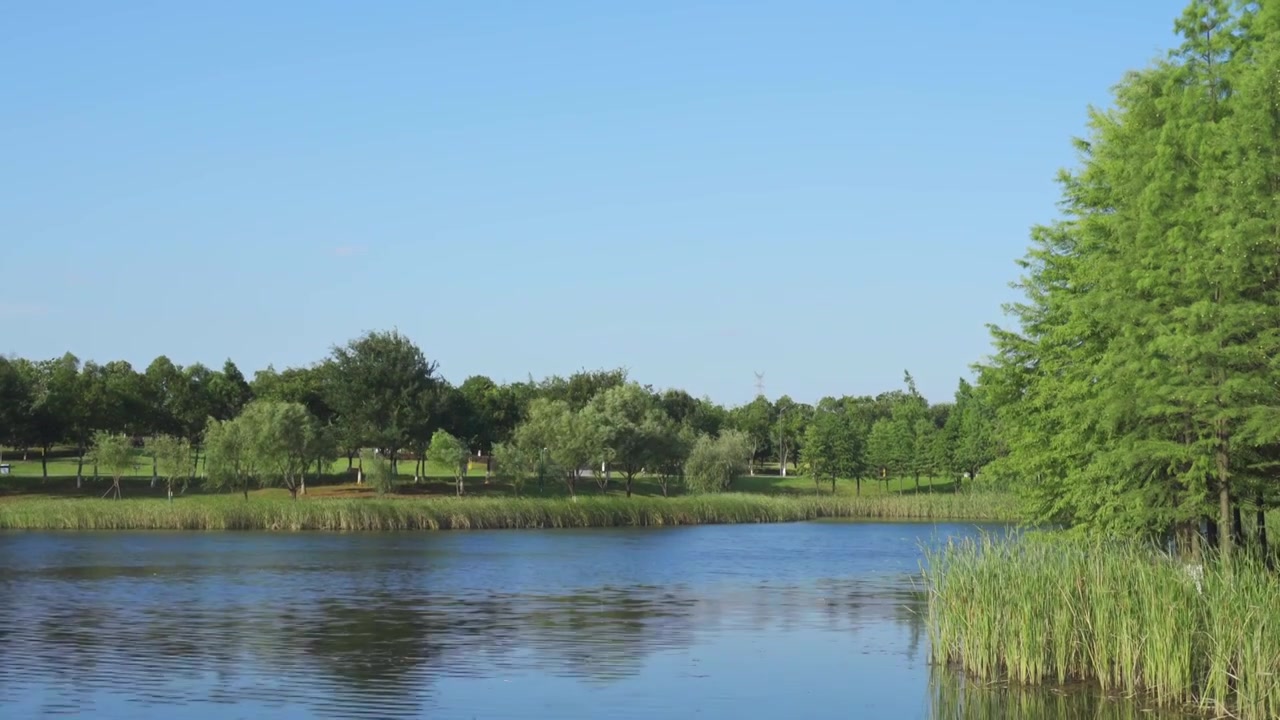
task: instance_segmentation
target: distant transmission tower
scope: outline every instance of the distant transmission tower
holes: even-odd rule
[[[764,397],[764,372],[754,372],[756,383],[757,396]]]

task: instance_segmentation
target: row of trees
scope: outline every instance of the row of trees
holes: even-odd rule
[[[678,389],[660,391],[631,381],[624,370],[582,371],[568,377],[500,384],[480,375],[450,385],[415,344],[395,331],[371,332],[336,348],[318,364],[279,371],[268,368],[247,381],[231,360],[218,372],[198,364],[182,368],[162,356],[138,373],[126,362],[82,363],[72,355],[45,361],[0,357],[0,446],[40,450],[47,476],[49,449],[69,444],[80,459],[76,473],[81,478],[95,439],[126,437],[135,443],[178,440],[190,449],[188,477],[195,477],[202,457],[210,479],[223,487],[246,491],[250,483],[266,482],[304,493],[307,470],[319,473],[339,457],[352,467],[364,448],[377,450],[370,460],[388,463],[387,477],[398,477],[406,457],[414,462],[414,478],[425,474],[428,459],[455,470],[461,494],[468,460],[475,454],[492,454],[496,472],[515,483],[562,481],[571,494],[588,477],[604,490],[617,478],[629,494],[640,473],[658,478],[663,488],[684,477],[686,463],[696,451],[732,448],[744,473],[755,473],[770,459],[786,472],[807,471],[817,480],[849,478],[974,474],[996,452],[986,408],[976,388],[962,382],[953,403],[928,404],[907,375],[905,388],[876,396],[824,398],[814,407],[784,396],[773,402],[763,397],[730,409]],[[158,460],[153,458],[153,475],[166,478]]]
[[[1259,538],[1265,548],[1265,509],[1276,506],[1280,473],[1280,124],[1280,4],[1195,0],[1175,23],[1183,42],[1166,58],[1126,76],[1115,90],[1113,110],[1092,112],[1088,137],[1077,141],[1081,167],[1061,175],[1063,219],[1033,231],[1033,245],[1022,263],[1025,300],[1009,307],[1017,328],[994,328],[996,354],[980,370],[980,382],[997,411],[999,436],[1008,451],[989,470],[1025,489],[1041,519],[1087,530],[1161,534],[1195,542],[1204,534],[1229,557],[1232,546],[1245,538],[1241,510],[1255,509]]]

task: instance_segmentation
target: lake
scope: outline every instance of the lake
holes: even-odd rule
[[[998,718],[1029,712],[1040,718],[1157,717],[1127,703],[1104,701],[1088,693],[967,691],[961,678],[930,666],[919,575],[920,545],[1002,528],[960,523],[815,522],[669,528],[361,534],[177,533],[0,533],[0,716],[10,719],[76,713],[97,718],[557,718]]]

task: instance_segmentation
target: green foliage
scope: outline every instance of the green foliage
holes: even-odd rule
[[[17,445],[23,437],[28,434],[25,429],[31,415],[34,391],[30,376],[23,372],[18,362],[0,355],[0,447],[7,445]]]
[[[734,430],[725,430],[718,437],[700,436],[692,447],[685,468],[685,481],[690,491],[697,493],[712,493],[729,491],[737,478],[746,472],[750,464],[754,442],[746,433]]]
[[[258,479],[260,473],[259,454],[254,451],[254,439],[246,423],[233,420],[214,420],[207,424],[204,437],[206,482],[211,489],[219,491],[223,490],[240,491],[247,502],[250,485]]]
[[[575,412],[566,401],[541,398],[530,403],[527,421],[516,430],[516,442],[524,447],[541,451],[545,468],[555,468],[561,474],[570,495],[574,495],[581,470],[589,466],[599,457],[603,447],[602,428],[593,412],[586,407]]]
[[[594,411],[592,417],[599,429],[599,441],[609,454],[608,461],[624,473],[626,494],[630,497],[636,475],[647,465],[660,464],[662,451],[671,449],[663,445],[666,433],[675,433],[675,427],[659,406],[655,397],[637,384],[629,383],[610,387],[595,397],[589,407]]]
[[[976,479],[981,469],[997,457],[995,417],[994,409],[989,401],[987,389],[980,386],[974,386],[962,379],[955,394],[955,404],[944,425],[943,432],[945,446],[951,450],[946,458],[947,468],[958,475],[967,473],[971,479]]]
[[[750,447],[749,471],[754,475],[756,459],[767,453],[776,430],[775,425],[776,416],[774,406],[764,396],[757,396],[748,404],[735,408],[728,413],[728,425],[737,431],[749,441]]]
[[[113,483],[109,493],[114,492],[117,500],[121,497],[120,479],[133,468],[135,461],[132,442],[126,434],[100,431],[94,434],[92,454],[93,462],[108,473],[113,478]]]
[[[255,400],[245,407],[243,411],[233,422],[241,424],[249,440],[249,451],[253,458],[253,465],[259,470],[259,481],[263,487],[284,486],[295,499],[304,485],[306,471],[315,459],[327,453],[327,439],[317,421],[301,403],[263,400]]]
[[[192,473],[192,449],[189,440],[169,435],[157,435],[147,440],[146,451],[153,457],[158,476],[165,480],[169,499],[173,498],[175,485],[179,482],[185,483]]]
[[[660,391],[629,381],[624,370],[582,371],[569,377],[503,384],[475,375],[453,388],[410,340],[394,332],[372,332],[346,343],[317,365],[258,371],[250,384],[230,359],[217,371],[197,363],[183,368],[161,355],[139,373],[128,362],[82,363],[72,355],[38,362],[0,357],[0,442],[24,450],[41,447],[42,474],[48,475],[48,458],[64,474],[67,443],[81,454],[74,473],[79,478],[94,431],[103,430],[143,438],[166,436],[187,440],[192,451],[190,479],[203,473],[210,488],[248,493],[253,486],[284,486],[296,497],[305,494],[309,474],[322,472],[335,455],[345,455],[349,471],[363,449],[377,448],[389,460],[391,476],[398,476],[397,460],[407,453],[418,463],[415,478],[427,464],[431,438],[441,429],[475,452],[506,444],[538,459],[532,478],[541,490],[548,479],[559,478],[572,495],[583,472],[590,472],[605,493],[612,479],[621,477],[630,493],[639,477],[655,478],[664,491],[683,483],[685,466],[700,433],[716,439],[726,427],[739,430],[751,439],[749,471],[754,474],[758,459],[778,457],[786,474],[803,452],[814,408],[784,396],[773,404],[763,396],[732,410],[677,389]],[[818,404],[848,417],[851,435],[840,446],[860,449],[835,459],[840,474],[864,475],[867,439],[876,418],[887,417],[905,394],[898,390],[872,398],[825,398]],[[946,417],[945,405],[928,409],[930,418]],[[953,449],[934,447],[950,458]]]
[[[371,484],[379,495],[386,495],[395,491],[397,480],[396,475],[393,470],[391,461],[379,452],[372,449],[361,450],[361,465],[366,481]]]
[[[653,420],[659,426],[650,431],[655,441],[650,459],[663,496],[668,496],[672,488],[683,484],[685,468],[693,448],[699,436],[691,425],[679,424],[669,418]]]
[[[854,420],[839,407],[819,407],[806,429],[801,457],[815,483],[815,490],[820,480],[830,480],[833,494],[839,477],[859,477],[863,470],[865,449],[864,441]]]
[[[1088,138],[1078,142],[1082,166],[1062,177],[1064,219],[1033,230],[1033,245],[1022,262],[1024,302],[1009,307],[1018,329],[994,329],[996,356],[980,370],[981,383],[996,403],[999,433],[1008,450],[989,471],[1015,481],[1032,502],[1039,520],[1065,523],[1086,532],[1190,533],[1203,518],[1216,517],[1224,550],[1230,550],[1232,513],[1244,497],[1267,506],[1273,502],[1276,466],[1258,462],[1280,443],[1280,399],[1276,392],[1280,353],[1280,213],[1272,200],[1280,170],[1280,124],[1275,115],[1280,7],[1198,1],[1175,24],[1184,40],[1167,59],[1127,75],[1114,91],[1114,111],[1092,113]]]
[[[327,403],[335,410],[354,447],[368,445],[386,450],[393,463],[397,451],[410,443],[413,434],[428,437],[429,417],[434,405],[439,382],[436,374],[437,364],[428,361],[420,349],[397,331],[367,333],[343,346],[334,348],[324,370]]]
[[[464,493],[464,480],[467,474],[468,464],[471,454],[469,449],[465,443],[444,430],[437,430],[432,436],[428,452],[428,456],[431,461],[451,469],[454,475],[456,494],[461,497]]]
[[[539,478],[541,467],[541,453],[539,449],[526,447],[513,442],[499,442],[494,445],[492,451],[495,477],[510,484],[517,497],[521,495],[527,482],[532,479],[540,479],[545,482],[545,477]]]

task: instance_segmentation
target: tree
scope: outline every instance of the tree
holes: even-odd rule
[[[516,496],[520,496],[527,481],[538,476],[540,454],[537,450],[509,442],[498,442],[493,446],[492,453],[495,476],[510,483]]]
[[[687,424],[677,424],[669,418],[659,421],[659,426],[653,429],[654,444],[652,459],[661,491],[664,497],[668,497],[670,486],[674,483],[683,483],[685,467],[693,447],[699,436],[692,426]]]
[[[320,425],[301,403],[264,400],[256,400],[249,403],[235,421],[241,425],[248,439],[252,464],[258,471],[259,482],[265,487],[282,486],[288,490],[292,499],[297,500],[298,492],[304,492],[307,468],[320,451],[318,447],[324,442]]]
[[[987,398],[988,392],[980,386],[974,386],[962,379],[956,392],[954,408],[947,418],[944,428],[944,433],[951,451],[948,457],[950,470],[959,475],[967,475],[971,479],[976,479],[979,471],[996,457],[995,419],[993,410]]]
[[[41,449],[42,477],[48,478],[48,455],[53,446],[73,435],[77,426],[85,422],[86,415],[79,386],[79,360],[68,352],[60,358],[26,366],[30,373],[27,382],[32,389],[29,421],[26,428],[30,431],[30,439]]]
[[[116,500],[122,497],[120,479],[135,466],[132,440],[125,434],[100,431],[94,434],[92,450],[95,464],[108,472],[112,478],[112,485],[103,497],[114,492]]]
[[[777,453],[781,476],[786,477],[788,460],[798,455],[799,448],[803,441],[805,430],[813,409],[807,405],[797,403],[785,394],[775,404],[773,413],[776,419],[775,435],[777,439]]]
[[[1024,302],[1009,307],[1018,329],[992,328],[998,352],[979,377],[998,401],[997,423],[1008,452],[990,464],[985,472],[1026,479],[1021,484],[1039,521],[1059,522],[1083,530],[1193,536],[1200,521],[1217,516],[1208,529],[1229,558],[1238,501],[1254,482],[1248,460],[1274,438],[1277,413],[1275,358],[1280,349],[1273,309],[1280,300],[1280,214],[1262,198],[1274,195],[1280,133],[1272,109],[1276,100],[1275,7],[1212,1],[1193,1],[1176,25],[1184,40],[1168,59],[1128,76],[1116,87],[1113,111],[1092,113],[1089,138],[1079,141],[1081,168],[1062,175],[1064,220],[1033,229],[1032,246],[1022,262]]]
[[[509,396],[502,393],[501,388],[488,377],[479,375],[469,377],[459,386],[458,391],[468,411],[466,415],[467,425],[464,437],[468,438],[480,452],[489,452],[500,439],[505,439],[503,433],[505,423],[509,422]]]
[[[830,478],[833,495],[836,490],[836,482],[839,477],[859,478],[862,471],[864,448],[853,419],[846,414],[843,408],[830,403],[825,406],[819,405],[805,431],[805,439],[801,456],[813,477],[816,491],[822,478]],[[860,495],[860,479],[856,491]]]
[[[911,429],[900,419],[878,419],[872,427],[867,443],[867,454],[868,460],[877,476],[884,481],[887,490],[889,478],[909,473],[911,455],[914,445],[914,436]]]
[[[428,361],[419,348],[397,331],[368,333],[332,350],[326,386],[328,404],[336,410],[346,430],[349,442],[368,443],[386,452],[391,472],[395,475],[398,450],[408,445],[410,429],[422,422],[414,415],[431,406],[427,396],[435,394],[438,383],[436,363]]]
[[[527,420],[516,430],[516,442],[527,448],[538,448],[543,452],[544,462],[560,471],[570,495],[575,495],[577,482],[582,468],[589,465],[600,453],[599,426],[582,413],[571,410],[567,401],[540,398],[530,403]]]
[[[15,445],[24,434],[22,427],[27,423],[32,411],[33,393],[30,377],[21,371],[17,363],[0,355],[0,449],[7,445]]]
[[[628,383],[609,388],[596,396],[589,407],[595,411],[594,419],[599,423],[601,445],[610,451],[609,460],[624,474],[626,495],[631,498],[635,476],[647,465],[654,461],[661,433],[668,431],[667,418],[657,404],[653,395],[637,384]]]
[[[385,495],[394,491],[397,477],[393,469],[393,462],[376,450],[366,449],[361,451],[361,467],[367,472],[367,476],[379,495]]]
[[[257,463],[260,456],[254,451],[252,429],[239,418],[229,420],[213,420],[206,426],[203,444],[205,448],[207,481],[211,488],[218,490],[228,489],[242,491],[245,501],[249,499],[249,486],[259,475],[260,469]]]
[[[471,455],[470,450],[465,443],[445,430],[436,430],[432,437],[428,453],[431,461],[450,469],[454,477],[456,493],[460,498],[464,493],[464,481],[468,472],[469,460]]]
[[[577,412],[586,407],[594,397],[605,390],[626,383],[628,373],[623,367],[610,370],[602,370],[588,371],[584,369],[574,373],[567,380],[556,375],[546,379],[538,387],[539,396],[552,400],[563,400],[573,412]]]
[[[754,461],[770,446],[771,438],[777,430],[774,426],[774,406],[763,396],[758,396],[751,402],[733,409],[729,414],[729,425],[739,431],[749,440],[751,447],[751,462],[748,467],[750,474],[755,475]]]
[[[159,435],[149,438],[146,444],[147,451],[151,454],[160,476],[166,481],[168,501],[173,502],[175,484],[180,480],[186,481],[189,472],[192,452],[190,443],[187,439],[169,435]]]
[[[731,489],[733,482],[748,469],[754,444],[752,439],[742,432],[735,430],[726,430],[718,437],[701,436],[692,447],[685,469],[686,482],[693,491],[702,493],[721,492]]]
[[[209,380],[208,396],[210,401],[210,414],[217,419],[229,419],[237,416],[254,397],[252,388],[236,365],[231,359],[226,359],[221,372],[213,375]]]

